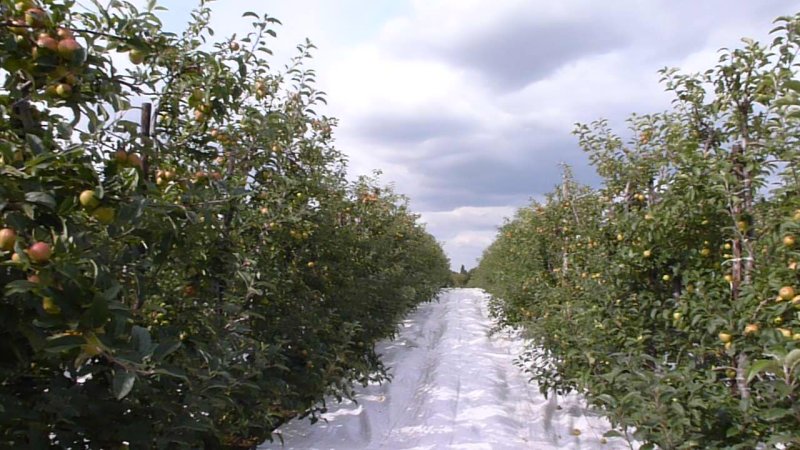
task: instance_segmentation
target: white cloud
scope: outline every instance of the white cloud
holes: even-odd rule
[[[485,0],[345,0],[334,2],[306,0],[260,4],[243,0],[222,0],[212,3],[216,16],[213,23],[219,37],[241,31],[249,21],[239,18],[245,9],[266,10],[284,23],[271,47],[276,51],[276,69],[306,36],[320,47],[310,65],[317,69],[319,86],[328,93],[329,106],[321,111],[341,119],[336,135],[338,146],[349,156],[351,177],[382,169],[385,180],[412,198],[412,206],[426,211],[421,215],[431,232],[444,243],[455,267],[472,264],[504,219],[532,196],[539,197],[559,181],[558,161],[573,163],[578,180],[597,180],[570,133],[574,123],[609,118],[618,129],[629,114],[655,112],[668,108],[671,95],[664,93],[656,71],[666,66],[684,67],[691,72],[715,66],[719,46],[737,47],[741,36],[753,36],[764,41],[775,15],[796,13],[797,2],[789,0],[754,2],[743,0],[671,0],[599,2],[588,0],[508,0],[500,2]],[[183,3],[171,17],[189,17]]]

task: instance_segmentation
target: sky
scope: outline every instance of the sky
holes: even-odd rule
[[[328,93],[328,106],[317,112],[340,119],[335,135],[337,147],[348,156],[350,178],[381,169],[382,179],[410,198],[411,207],[445,248],[454,269],[474,267],[483,250],[492,242],[499,226],[520,207],[542,197],[560,181],[560,164],[570,164],[578,181],[596,186],[600,181],[571,133],[575,125],[606,117],[618,131],[624,131],[626,118],[632,113],[652,113],[667,110],[671,99],[659,82],[658,69],[674,66],[691,73],[714,67],[720,47],[738,47],[743,36],[766,42],[776,16],[800,13],[800,0],[616,0],[608,2],[585,0],[220,0],[210,3],[214,13],[212,24],[218,37],[244,31],[251,21],[240,16],[247,10],[269,14],[283,23],[271,45],[279,64],[294,54],[295,46],[308,38],[318,47],[310,66],[317,71],[318,87]],[[180,30],[196,0],[160,0],[169,11],[161,15],[167,29]]]

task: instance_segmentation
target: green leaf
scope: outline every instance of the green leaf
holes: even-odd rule
[[[26,280],[17,280],[10,282],[6,285],[5,294],[7,296],[29,292],[36,288],[37,285]]]
[[[780,419],[788,416],[793,415],[793,411],[788,408],[772,408],[760,412],[759,416],[765,420],[772,421]]]
[[[158,344],[158,345],[153,352],[153,360],[160,362],[169,355],[179,349],[182,345],[181,341],[168,341]]]
[[[792,372],[799,363],[800,365],[800,349],[794,349],[786,355],[784,359],[784,366],[788,372]]]
[[[25,194],[25,200],[30,203],[33,203],[48,207],[49,209],[54,210],[56,207],[56,203],[54,198],[50,194],[43,192],[29,192]]]
[[[787,80],[784,84],[785,87],[794,91],[800,93],[800,80]]]
[[[112,384],[113,393],[116,399],[120,400],[129,394],[133,387],[136,378],[135,374],[126,370],[120,370],[115,373]]]
[[[139,353],[143,356],[150,355],[153,350],[153,346],[151,337],[149,331],[145,328],[137,325],[133,327],[131,331],[132,339],[132,344],[137,351]]]
[[[59,353],[69,351],[80,347],[86,343],[86,341],[82,336],[70,335],[62,335],[60,336],[52,337],[47,339],[47,346],[45,351],[52,353]]]
[[[771,373],[781,373],[782,371],[781,365],[775,360],[757,360],[749,367],[747,377],[747,383],[749,383],[757,376],[761,373],[765,371]]]

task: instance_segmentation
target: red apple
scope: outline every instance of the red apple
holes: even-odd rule
[[[37,7],[28,9],[25,13],[25,22],[28,26],[38,28],[44,27],[46,25],[48,17],[46,12],[42,9]]]
[[[119,150],[114,153],[114,157],[115,161],[119,164],[126,164],[128,161],[128,157],[127,153],[123,150]]]
[[[29,247],[28,251],[28,255],[31,260],[36,263],[43,263],[48,262],[52,254],[52,250],[49,244],[44,242],[37,242]]]
[[[142,163],[141,157],[138,154],[132,153],[127,156],[127,160],[128,164],[133,165],[131,166],[141,167]]]
[[[53,52],[58,52],[58,48],[59,46],[58,41],[45,32],[39,35],[37,42],[38,47],[47,49]]]
[[[71,30],[67,28],[59,28],[57,31],[57,36],[60,40],[73,39],[74,39],[74,36]]]
[[[66,38],[68,39],[61,40],[58,44],[58,52],[60,56],[64,59],[69,60],[73,59],[76,53],[81,50],[80,44],[73,38]]]

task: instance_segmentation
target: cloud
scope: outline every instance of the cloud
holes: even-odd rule
[[[406,111],[399,114],[391,114],[387,111],[376,113],[357,121],[357,127],[355,131],[366,140],[403,145],[426,142],[439,137],[468,133],[480,124],[466,117],[462,117],[455,113],[445,115],[431,111],[424,111],[413,113]]]
[[[431,7],[417,3],[417,16],[411,20],[401,20],[389,25],[384,36],[387,48],[398,58],[413,57],[447,61],[454,66],[472,71],[493,88],[504,90],[516,90],[533,81],[544,78],[566,63],[584,55],[607,51],[627,43],[622,29],[609,20],[597,20],[597,14],[607,15],[608,8],[592,8],[595,16],[548,5],[519,2],[505,2],[488,8],[486,2],[467,2],[466,8],[451,1],[438,1]]]
[[[420,222],[425,223],[428,230],[440,239],[451,260],[451,266],[453,270],[458,270],[462,264],[468,269],[476,265],[476,259],[481,253],[492,241],[497,231],[498,225],[502,223],[504,217],[512,216],[515,208],[510,206],[470,207],[460,207],[445,211],[434,211],[421,213]]]
[[[628,114],[658,112],[670,107],[671,95],[663,91],[657,71],[664,67],[683,67],[688,71],[702,71],[716,65],[719,47],[737,47],[741,36],[751,36],[765,42],[775,16],[796,13],[797,3],[792,0],[751,1],[743,0],[670,0],[597,2],[593,0],[505,0],[497,3],[486,0],[327,1],[301,0],[263,6],[284,23],[270,45],[276,53],[274,68],[308,35],[319,48],[310,64],[317,70],[319,86],[328,93],[329,106],[320,111],[341,119],[335,134],[338,147],[348,155],[351,178],[382,168],[385,180],[411,198],[411,207],[422,211],[432,233],[442,241],[455,266],[471,266],[503,219],[532,197],[540,198],[560,181],[559,163],[572,164],[577,180],[596,186],[600,182],[571,132],[575,123],[608,118],[615,129],[623,131]],[[250,22],[239,17],[244,10],[257,8],[245,0],[211,2],[216,14],[213,23],[219,37],[240,31]]]

